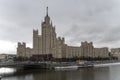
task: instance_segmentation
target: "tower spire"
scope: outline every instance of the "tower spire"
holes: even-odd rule
[[[50,17],[48,15],[48,7],[46,7],[46,12],[45,21],[46,23],[50,23]]]
[[[46,8],[46,14],[48,17],[48,5]]]

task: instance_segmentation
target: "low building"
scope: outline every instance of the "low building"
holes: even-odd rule
[[[118,57],[116,58],[120,59],[120,48],[112,48],[111,51],[111,55],[114,57]]]
[[[102,47],[104,48],[94,48],[94,57],[95,57],[98,58],[96,57],[104,58],[108,58],[109,56],[109,49],[106,47]]]
[[[7,55],[5,54],[0,54],[0,61],[4,61],[7,60]]]
[[[15,54],[0,54],[0,61],[13,61],[16,56]]]

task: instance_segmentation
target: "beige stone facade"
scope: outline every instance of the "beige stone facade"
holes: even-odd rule
[[[114,57],[118,57],[120,60],[120,48],[112,48],[111,51],[112,56]]]
[[[81,42],[81,52],[83,57],[92,57],[94,53],[94,49],[93,44],[92,42],[88,43],[86,40],[85,42]]]
[[[103,57],[101,58],[109,57],[109,51],[107,47],[102,47],[104,48],[94,48],[94,57]]]
[[[65,58],[82,57],[97,57],[99,56],[104,57],[108,57],[108,48],[94,48],[93,44],[92,42],[88,43],[87,41],[83,42],[81,42],[81,46],[75,47],[77,46],[67,46],[69,45],[65,44],[65,40],[64,37],[57,37],[56,31],[55,30],[55,26],[53,26],[52,21],[51,22],[49,15],[48,17],[48,13],[47,13],[44,19],[44,20],[41,25],[41,35],[39,35],[39,31],[37,30],[33,30],[33,48],[30,48],[26,47],[26,43],[20,43],[20,42],[18,43],[17,52],[17,57],[27,57],[29,58],[34,55],[51,54],[55,58]]]
[[[80,57],[81,55],[81,48],[79,47],[70,46],[66,46],[66,58],[67,58]]]

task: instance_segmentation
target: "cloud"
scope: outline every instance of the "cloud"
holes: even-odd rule
[[[26,42],[30,44],[32,43],[32,29],[35,28],[35,29],[38,28],[40,33],[41,33],[41,23],[44,18],[45,14],[45,7],[48,6],[49,6],[49,14],[52,20],[53,24],[57,25],[56,26],[56,31],[58,35],[58,36],[62,36],[65,37],[66,41],[69,45],[80,45],[80,42],[83,41],[92,41],[94,42],[96,46],[120,47],[118,44],[120,43],[120,35],[119,37],[120,31],[119,33],[120,26],[119,20],[120,22],[120,9],[119,11],[120,4],[119,6],[120,2],[119,0],[34,0],[36,1],[30,0],[0,0],[0,39],[1,41],[5,41],[13,43],[17,43],[19,41]],[[13,51],[13,47],[11,50]]]

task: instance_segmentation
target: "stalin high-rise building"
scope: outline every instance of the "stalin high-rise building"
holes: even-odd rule
[[[94,48],[93,44],[92,43],[92,42],[89,43],[85,41],[86,42],[81,42],[81,46],[76,47],[75,45],[75,47],[71,46],[67,46],[69,45],[65,44],[65,40],[64,37],[57,37],[57,35],[55,31],[55,26],[53,26],[52,22],[48,14],[48,6],[46,9],[46,15],[43,22],[41,24],[41,35],[39,35],[39,31],[37,30],[33,30],[33,48],[26,47],[26,43],[23,42],[23,43],[18,42],[17,53],[17,57],[24,57],[22,58],[26,57],[29,58],[33,56],[34,55],[47,55],[51,54],[54,58],[67,58],[80,57],[84,56],[82,57],[108,57],[108,48]]]
[[[49,54],[50,54],[54,55],[52,56],[56,58],[61,58],[63,57],[62,52],[63,54],[63,48],[65,44],[64,43],[64,38],[62,37],[63,38],[59,37],[57,38],[55,30],[55,26],[53,26],[52,21],[51,21],[49,16],[48,15],[48,6],[47,8],[46,15],[43,22],[42,21],[41,28],[41,35],[39,35],[39,31],[37,30],[33,30],[33,49],[27,48],[26,49],[26,45],[27,44],[23,43],[24,44],[18,43],[17,54],[18,56],[29,57],[33,55]],[[29,54],[26,54],[27,53]]]

